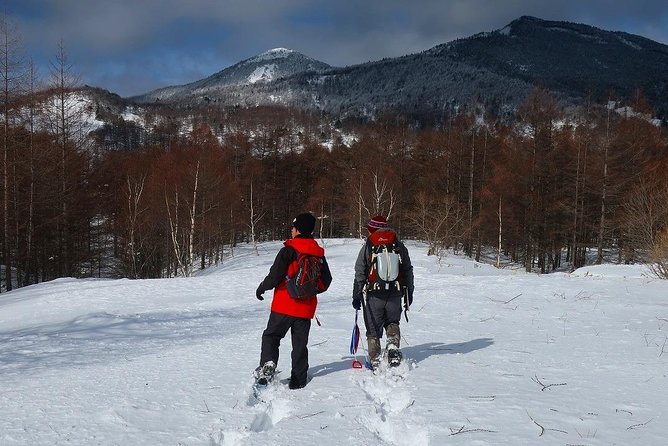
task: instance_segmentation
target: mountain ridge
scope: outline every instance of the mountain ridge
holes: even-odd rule
[[[604,103],[607,97],[628,98],[638,89],[642,90],[659,116],[668,116],[668,46],[643,37],[619,31],[607,31],[585,24],[546,20],[523,15],[501,28],[440,44],[421,52],[344,67],[333,67],[292,50],[278,48],[239,62],[208,77],[182,86],[167,87],[127,99],[138,104],[161,102],[187,107],[212,103],[224,106],[280,105],[349,116],[373,117],[384,112],[397,112],[436,117],[475,103],[484,103],[494,113],[503,114],[516,108],[536,85],[545,88],[561,103],[578,105],[589,98]]]

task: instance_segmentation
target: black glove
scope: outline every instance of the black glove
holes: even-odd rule
[[[262,295],[263,294],[265,290],[261,289],[263,288],[258,287],[256,291],[256,298],[261,301],[265,299],[264,298]]]
[[[357,310],[360,310],[362,305],[362,300],[360,299],[353,299],[352,304],[353,308]]]

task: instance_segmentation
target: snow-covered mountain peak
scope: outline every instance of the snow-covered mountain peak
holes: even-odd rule
[[[300,54],[290,49],[282,48],[275,48],[264,52],[256,56],[246,60],[244,63],[246,64],[267,62],[268,61],[274,61],[278,59],[286,59],[292,55],[298,55]]]
[[[261,54],[260,57],[264,56],[265,57],[275,57],[273,58],[282,57],[286,57],[290,54],[295,52],[294,51],[286,48],[275,48],[267,51]]]

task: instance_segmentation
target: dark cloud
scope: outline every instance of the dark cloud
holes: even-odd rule
[[[8,1],[7,13],[18,28],[27,53],[43,68],[62,40],[72,61],[83,81],[127,96],[163,86],[185,83],[202,78],[244,59],[274,47],[288,47],[335,66],[343,66],[421,51],[457,38],[501,28],[519,16],[529,15],[552,20],[564,20],[590,24],[607,30],[618,30],[641,35],[668,44],[668,3],[664,1],[568,0],[418,0],[411,2],[403,0],[286,0],[276,1],[254,0],[18,0]]]

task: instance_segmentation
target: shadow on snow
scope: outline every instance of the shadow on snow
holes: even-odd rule
[[[248,322],[257,319],[256,310],[235,310],[230,311],[223,310],[130,314],[119,315],[102,312],[84,315],[66,322],[48,324],[12,331],[0,332],[0,373],[36,370],[47,367],[69,367],[117,361],[120,357],[128,360],[142,355],[159,354],[175,346],[195,344],[211,338],[224,338],[231,333],[244,333],[250,329]],[[233,311],[234,317],[229,315]]]
[[[401,349],[405,358],[416,363],[419,363],[432,356],[451,354],[465,354],[491,346],[494,343],[492,338],[479,338],[467,342],[447,344],[437,342],[433,342],[412,346],[407,346]],[[313,378],[320,377],[333,373],[351,369],[351,364],[354,358],[351,356],[344,356],[342,360],[316,366],[310,369],[310,374]],[[357,359],[364,360],[364,355],[359,355]]]

